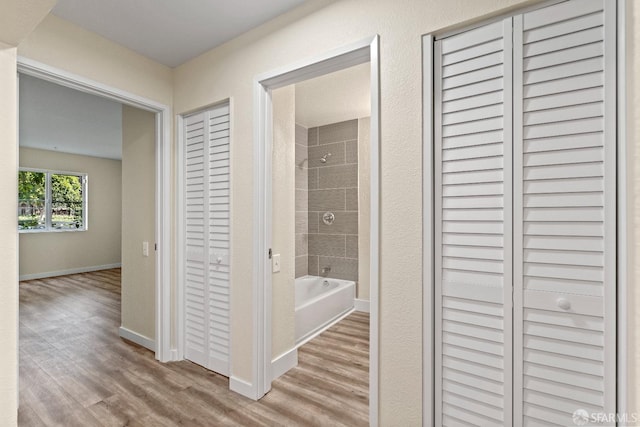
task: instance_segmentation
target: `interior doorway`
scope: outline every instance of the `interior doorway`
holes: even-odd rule
[[[272,234],[273,230],[272,161],[274,115],[272,93],[276,89],[365,63],[370,63],[371,94],[370,123],[370,204],[369,248],[370,256],[370,323],[369,420],[372,425],[377,425],[378,403],[378,346],[379,236],[379,86],[378,37],[376,36],[317,57],[256,78],[255,88],[254,153],[254,186],[255,190],[254,205],[254,228],[256,235],[254,246],[254,259],[256,264],[254,270],[254,357],[255,367],[252,384],[252,393],[257,400],[270,390],[273,378],[272,365],[272,294]]]
[[[156,199],[153,203],[154,219],[154,241],[147,242],[147,246],[138,249],[152,253],[156,249],[153,269],[155,273],[155,295],[153,313],[155,328],[155,335],[152,342],[148,344],[154,348],[156,359],[163,362],[172,360],[170,344],[171,321],[170,312],[170,244],[171,240],[170,229],[170,170],[170,111],[168,106],[132,94],[125,91],[107,86],[25,58],[18,58],[18,75],[33,77],[42,80],[121,103],[125,106],[147,111],[153,114],[155,162],[153,166],[155,179],[154,190]]]

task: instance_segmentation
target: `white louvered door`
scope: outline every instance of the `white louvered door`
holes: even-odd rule
[[[230,333],[229,317],[230,301],[229,250],[230,246],[230,173],[229,108],[227,104],[185,118],[184,140],[185,157],[185,258],[184,316],[185,334],[185,358],[224,375],[229,375]]]
[[[511,31],[512,25],[511,18],[451,37],[435,43],[435,189],[436,355],[436,425],[506,426],[511,424],[512,395],[511,290],[511,162],[504,160],[511,157]]]
[[[435,426],[574,426],[574,413],[581,409],[589,413],[616,413],[616,2],[605,0],[571,0],[550,5],[435,41],[434,68],[435,370]]]
[[[607,0],[581,0],[557,4],[515,17],[514,24],[514,222],[515,377],[514,413],[517,425],[573,425],[573,413],[581,408],[588,413],[615,413],[616,355],[615,309],[616,287],[616,168],[615,3]]]

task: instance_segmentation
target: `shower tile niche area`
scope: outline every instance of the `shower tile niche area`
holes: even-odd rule
[[[296,124],[296,278],[306,275],[325,276],[358,282],[358,119],[345,121],[307,129]],[[333,216],[333,222],[329,224],[322,220],[325,213],[329,217]]]

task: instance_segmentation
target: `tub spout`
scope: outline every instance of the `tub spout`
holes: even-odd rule
[[[327,277],[330,271],[331,271],[331,267],[330,266],[326,266],[321,269],[321,273],[322,277]]]

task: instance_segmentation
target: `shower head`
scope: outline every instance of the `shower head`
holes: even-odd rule
[[[320,162],[322,163],[326,163],[328,159],[332,154],[329,152],[328,152],[320,158]]]

